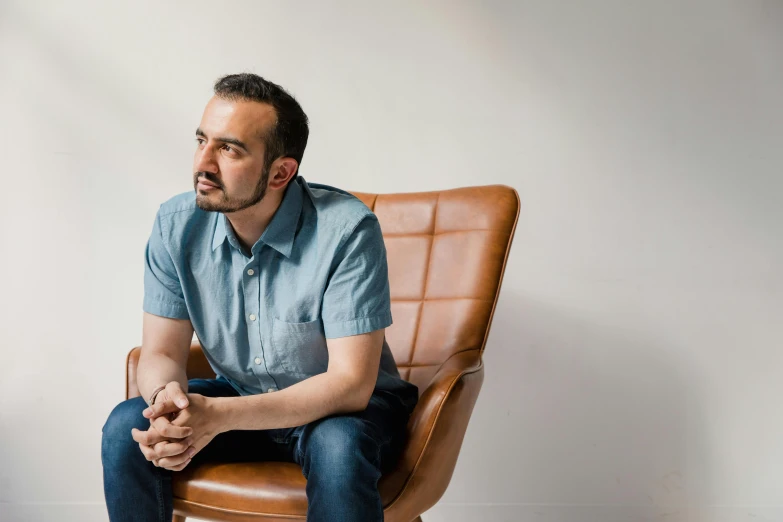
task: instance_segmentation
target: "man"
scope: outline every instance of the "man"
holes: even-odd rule
[[[251,73],[219,78],[198,127],[193,171],[194,191],[174,197],[159,207],[145,253],[142,349],[136,378],[141,397],[123,401],[113,410],[103,428],[102,451],[105,495],[111,521],[170,521],[172,516],[171,474],[203,461],[287,461],[299,463],[307,480],[308,521],[378,521],[384,518],[376,481],[393,464],[404,444],[407,420],[419,396],[415,386],[401,379],[383,333],[391,319],[386,251],[377,218],[362,202],[341,189],[306,182],[298,173],[308,136],[308,119],[295,99],[279,86]],[[187,379],[185,369],[194,330],[217,379]]]

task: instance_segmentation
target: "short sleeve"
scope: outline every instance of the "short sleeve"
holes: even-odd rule
[[[144,289],[143,310],[148,313],[159,316],[178,319],[190,319],[179,278],[170,254],[165,245],[162,231],[160,213],[157,214],[145,251]]]
[[[334,267],[324,294],[322,305],[322,319],[326,338],[336,338],[362,334],[392,325],[389,283],[386,251],[379,222],[374,214],[368,214],[356,227],[338,251],[333,262]]]

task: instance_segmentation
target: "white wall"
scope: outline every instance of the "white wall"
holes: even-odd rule
[[[400,192],[500,183],[518,188],[524,205],[485,359],[486,378],[450,488],[425,522],[476,520],[582,522],[646,521],[783,521],[783,292],[781,223],[783,215],[783,3],[775,1],[416,2],[31,2],[0,2],[0,270],[2,281],[0,413],[0,520],[105,520],[99,447],[102,423],[123,394],[123,356],[140,341],[143,249],[158,203],[191,187],[192,135],[216,77],[248,69],[281,84],[296,94],[312,121],[311,140],[301,169],[305,178],[354,190]]]

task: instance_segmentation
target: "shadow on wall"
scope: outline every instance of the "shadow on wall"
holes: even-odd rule
[[[485,380],[460,457],[460,468],[470,471],[470,479],[454,480],[443,501],[452,502],[535,504],[536,512],[567,509],[574,515],[586,516],[583,520],[641,515],[667,521],[686,520],[687,410],[686,378],[683,372],[684,361],[666,342],[662,331],[659,339],[621,326],[618,320],[599,310],[558,307],[517,292],[507,284],[502,292],[484,358],[486,367]],[[482,477],[478,489],[475,477]]]

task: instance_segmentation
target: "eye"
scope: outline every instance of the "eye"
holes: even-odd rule
[[[203,145],[204,141],[204,139],[200,137],[197,137],[196,140],[197,144],[202,145]]]
[[[237,159],[242,156],[237,148],[233,146],[226,144],[221,145],[221,149],[226,155],[228,157],[232,159]]]

